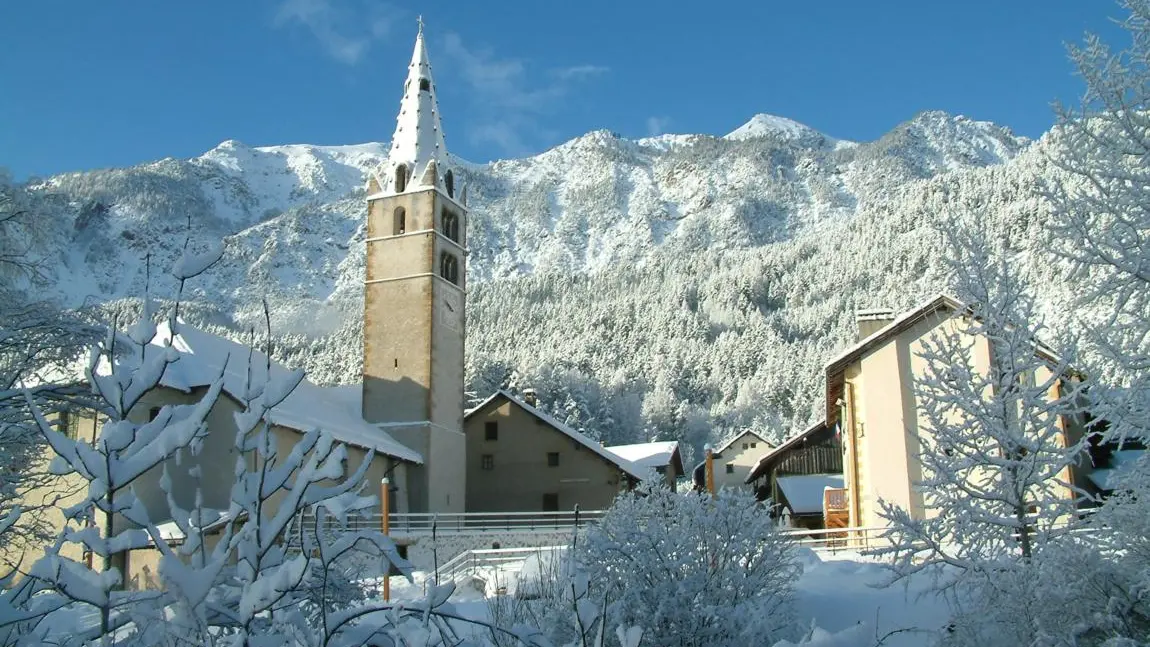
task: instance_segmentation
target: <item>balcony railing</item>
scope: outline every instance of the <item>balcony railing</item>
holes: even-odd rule
[[[824,511],[830,511],[839,512],[848,510],[848,502],[847,489],[843,488],[828,488],[824,490]]]

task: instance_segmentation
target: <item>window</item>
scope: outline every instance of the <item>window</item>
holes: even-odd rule
[[[443,233],[446,237],[455,242],[459,242],[459,219],[457,215],[444,209],[441,216]]]
[[[753,449],[757,447],[757,443],[755,442],[751,442],[749,447]]]
[[[481,468],[484,470],[494,470],[494,456],[491,454],[483,454],[481,457]]]
[[[559,466],[559,452],[549,452],[547,455],[547,462],[548,466],[552,467]]]
[[[743,443],[742,445],[742,449],[746,451],[749,447],[748,443]]]
[[[161,407],[152,407],[149,411],[149,422],[154,421],[161,411]]]
[[[395,190],[398,193],[405,191],[406,185],[407,168],[405,164],[401,164],[396,167]]]
[[[393,231],[395,235],[405,234],[406,228],[406,213],[404,207],[397,207],[394,212],[394,227]]]
[[[444,178],[446,190],[448,194],[448,196],[454,198],[454,179],[452,171],[448,170],[445,174]]]
[[[734,465],[732,464],[728,464],[725,466],[725,470],[727,474],[733,474],[734,472]]]
[[[440,274],[442,278],[454,284],[458,284],[459,276],[458,261],[454,256],[445,252],[441,256],[441,261]]]
[[[490,441],[494,441],[498,440],[498,422],[493,421],[485,422],[485,440]]]
[[[559,511],[558,493],[547,493],[543,495],[543,511],[547,512],[550,511]]]
[[[430,81],[425,78],[419,78],[419,85],[420,91],[430,91]]]
[[[663,466],[659,465],[661,466],[656,466],[656,472],[661,475],[662,475],[666,473],[666,466]]]

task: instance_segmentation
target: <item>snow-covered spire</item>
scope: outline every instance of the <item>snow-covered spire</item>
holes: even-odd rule
[[[387,162],[384,168],[384,176],[378,179],[382,192],[394,194],[437,186],[453,197],[455,192],[454,179],[449,163],[435,92],[435,88],[424,40],[423,23],[420,19],[414,50],[404,88],[404,92]]]

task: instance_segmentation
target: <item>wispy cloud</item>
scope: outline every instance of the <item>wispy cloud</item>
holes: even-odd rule
[[[309,31],[329,56],[340,62],[350,65],[358,63],[371,47],[372,43],[389,37],[396,21],[396,9],[386,4],[364,2],[360,0],[283,0],[277,9],[273,24],[278,28],[301,27]]]
[[[652,116],[647,118],[646,123],[647,131],[648,135],[653,137],[665,133],[672,121],[670,117]]]
[[[442,41],[448,64],[461,78],[467,87],[473,113],[467,135],[474,144],[494,144],[503,154],[520,155],[531,152],[531,145],[552,134],[540,125],[543,116],[553,111],[579,84],[609,72],[609,68],[595,65],[580,65],[567,67],[537,69],[522,60],[497,56],[491,49],[468,47],[457,33],[448,33]]]
[[[580,80],[601,75],[609,72],[609,68],[602,66],[586,64],[551,70],[552,75],[561,80]]]

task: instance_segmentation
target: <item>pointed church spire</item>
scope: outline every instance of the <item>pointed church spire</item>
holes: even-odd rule
[[[418,22],[419,27],[395,130],[392,140],[384,177],[379,182],[382,192],[394,194],[436,186],[454,197],[454,187],[435,92],[435,88],[424,40],[422,16]]]

